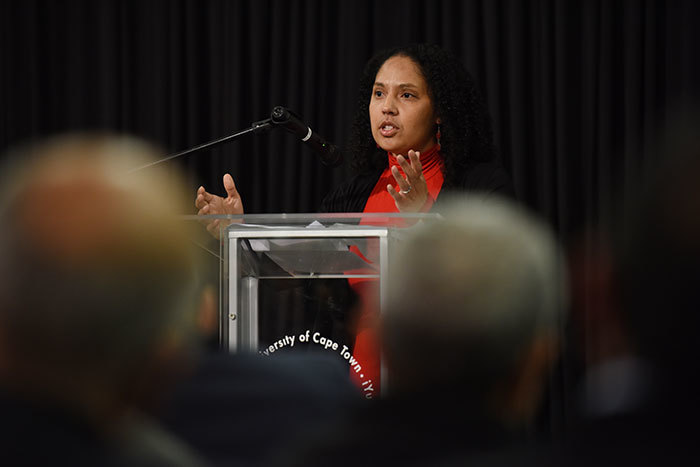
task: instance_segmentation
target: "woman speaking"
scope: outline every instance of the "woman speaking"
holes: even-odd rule
[[[357,175],[328,195],[322,205],[322,211],[339,212],[426,212],[430,210],[441,192],[450,190],[494,192],[512,196],[511,180],[496,159],[489,117],[472,78],[454,56],[434,45],[419,44],[380,52],[367,63],[361,81],[356,114],[348,147],[345,152],[350,155]]]
[[[357,109],[348,146],[344,151],[357,174],[325,196],[320,210],[326,212],[426,212],[439,209],[440,194],[450,191],[471,191],[512,196],[513,192],[509,177],[497,160],[489,117],[471,76],[454,56],[434,45],[419,44],[382,51],[374,56],[366,65],[360,84]],[[379,352],[373,325],[378,312],[367,298],[371,293],[371,281],[350,280],[351,286],[363,300],[354,348],[354,356],[362,365],[365,375],[372,375],[377,387],[379,380]],[[202,186],[198,189],[195,203],[199,214],[222,214],[239,215],[243,213],[243,204],[231,176],[226,174],[223,180],[227,194],[226,198],[208,193]],[[218,219],[208,224],[210,232],[218,232]]]
[[[489,117],[472,78],[454,56],[434,45],[418,44],[379,52],[367,63],[360,84],[357,109],[349,143],[344,153],[350,156],[356,175],[326,196],[320,210],[326,212],[427,212],[432,208],[440,193],[453,190],[491,192],[512,195],[510,179],[496,158]],[[209,193],[202,187],[198,188],[195,204],[200,215],[215,214],[241,215],[244,211],[243,204],[232,177],[227,173],[222,181],[228,196],[222,197]],[[211,232],[218,230],[218,219],[208,225]]]

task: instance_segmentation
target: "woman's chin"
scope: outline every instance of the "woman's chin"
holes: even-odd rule
[[[378,137],[380,138],[374,137],[375,141],[380,149],[386,152],[389,152],[393,154],[401,154],[399,151],[403,149],[395,142],[388,138]]]
[[[396,156],[400,154],[405,155],[407,154],[407,150],[403,148],[395,146],[384,145],[380,145],[380,148],[384,151],[388,152]]]

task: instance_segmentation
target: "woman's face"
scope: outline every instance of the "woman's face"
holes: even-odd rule
[[[423,152],[436,144],[435,127],[439,120],[435,115],[427,84],[421,73],[417,64],[410,58],[403,56],[393,56],[384,62],[376,76],[369,108],[370,120],[373,138],[380,147],[396,155],[400,154],[406,157],[409,149]]]

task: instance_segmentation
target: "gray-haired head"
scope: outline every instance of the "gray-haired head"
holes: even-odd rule
[[[128,170],[157,158],[160,153],[143,142],[127,137],[72,135],[29,146],[10,154],[4,171],[0,199],[0,346],[3,353],[0,374],[7,384],[25,392],[51,393],[53,398],[68,397],[73,390],[81,398],[91,388],[99,387],[116,393],[134,391],[134,380],[144,376],[160,346],[181,347],[194,335],[195,289],[196,264],[187,228],[176,216],[185,212],[184,183],[175,175],[154,169],[132,174]]]
[[[537,336],[554,336],[561,325],[564,290],[564,271],[561,254],[553,235],[545,225],[519,207],[505,200],[472,196],[452,198],[444,205],[443,220],[415,227],[394,253],[388,284],[388,303],[383,320],[384,345],[389,367],[389,386],[396,392],[428,391],[439,386],[441,392],[455,390],[466,397],[482,398],[509,378]]]

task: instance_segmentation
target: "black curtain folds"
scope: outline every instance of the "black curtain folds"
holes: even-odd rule
[[[107,129],[133,133],[161,144],[170,153],[249,127],[252,122],[268,117],[274,105],[284,105],[300,114],[318,133],[341,144],[354,108],[356,83],[364,63],[372,52],[366,33],[373,4],[366,3],[363,17],[354,2],[304,1],[146,1],[121,2],[65,1],[19,1],[2,4],[3,39],[2,44],[2,146],[53,133],[79,129]],[[220,178],[226,170],[234,175],[248,212],[315,212],[323,195],[347,175],[347,169],[333,170],[321,166],[316,156],[281,129],[263,136],[252,136],[218,149],[189,156],[175,163],[186,168],[194,183],[223,191]]]
[[[266,0],[59,1],[24,0],[3,2],[0,8],[1,33],[0,142],[2,149],[25,140],[76,129],[104,129],[129,132],[152,140],[172,152],[234,132],[268,116],[274,105],[284,105],[300,114],[319,133],[340,146],[345,142],[356,100],[356,85],[365,61],[378,49],[407,42],[432,41],[456,53],[476,78],[491,111],[498,147],[522,201],[548,218],[563,236],[610,213],[612,197],[625,192],[625,182],[649,165],[653,138],[672,116],[693,110],[700,86],[695,49],[700,8],[695,1],[519,0],[422,0],[396,1]],[[315,212],[324,193],[349,175],[349,168],[329,169],[291,136],[279,130],[172,162],[185,167],[194,186],[201,184],[221,192],[221,177],[227,170],[236,178],[248,212]]]
[[[499,153],[513,179],[520,201],[549,220],[566,244],[583,228],[615,215],[615,198],[631,196],[633,179],[654,167],[654,143],[660,129],[695,112],[700,91],[700,67],[695,45],[700,43],[700,2],[689,0],[412,0],[400,1],[334,0],[15,0],[0,3],[0,148],[65,131],[100,129],[132,133],[158,143],[170,153],[238,131],[268,116],[274,105],[284,105],[300,114],[318,133],[342,147],[347,137],[357,97],[356,88],[364,63],[378,49],[410,42],[434,42],[456,53],[474,75],[490,109]],[[185,169],[194,190],[200,184],[223,194],[221,178],[226,171],[234,176],[248,213],[315,212],[324,194],[350,174],[347,165],[335,170],[322,166],[316,156],[287,133],[279,130],[170,162]]]

